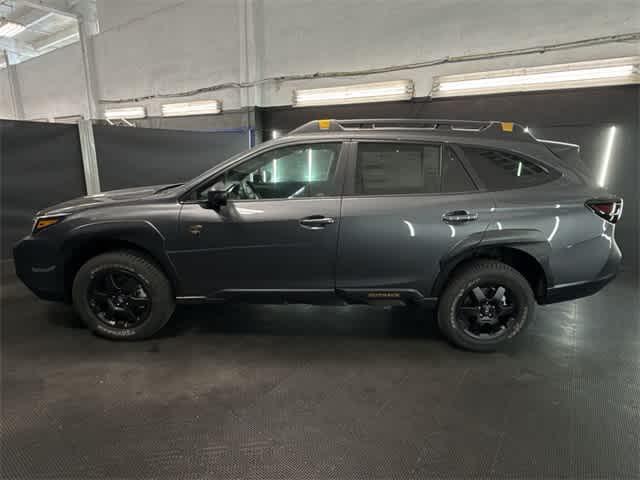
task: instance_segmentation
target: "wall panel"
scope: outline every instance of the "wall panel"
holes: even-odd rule
[[[0,72],[0,119],[14,119],[14,114],[13,107],[11,101],[11,97],[9,80],[8,75],[8,69],[2,69]]]
[[[47,118],[81,115],[85,115],[88,110],[81,51],[80,47],[77,43],[21,63],[17,65],[17,73],[21,97],[26,119]]]
[[[194,89],[217,83],[238,81],[241,58],[238,29],[240,20],[237,0],[217,0],[213,2],[198,0],[181,3],[93,37],[98,88],[100,99],[117,99]],[[233,109],[239,106],[239,91],[232,89],[216,92],[210,97],[222,99],[224,108]],[[159,102],[150,102],[148,106],[149,115],[160,116]]]

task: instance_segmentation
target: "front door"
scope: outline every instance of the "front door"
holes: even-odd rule
[[[336,288],[352,295],[381,299],[428,297],[439,270],[440,260],[458,244],[464,242],[469,245],[479,241],[489,224],[493,202],[490,194],[478,191],[463,164],[449,147],[436,143],[372,142],[357,143],[357,153],[351,161],[341,213],[342,218],[338,255]]]
[[[185,203],[181,211],[178,234],[180,249],[169,253],[183,282],[182,289],[188,296],[225,297],[229,296],[273,293],[287,297],[287,293],[333,293],[335,286],[335,258],[340,217],[341,157],[342,144],[338,142],[297,144],[273,149],[235,165],[200,188],[194,201]],[[215,210],[210,208],[203,202],[207,189],[214,184],[222,185],[230,191],[228,204]]]

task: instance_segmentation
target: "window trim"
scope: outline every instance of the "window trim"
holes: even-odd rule
[[[205,186],[211,187],[215,179],[229,170],[245,162],[251,161],[257,157],[272,151],[301,145],[322,144],[336,144],[339,146],[334,177],[336,186],[336,193],[332,195],[317,197],[280,198],[262,199],[233,199],[232,203],[247,202],[307,200],[342,197],[344,186],[345,166],[347,154],[347,148],[348,140],[341,138],[316,138],[303,141],[299,138],[294,141],[284,142],[272,145],[267,148],[257,148],[251,151],[231,164],[213,172],[207,177],[184,193],[179,200],[179,204],[203,204],[205,201],[193,197],[195,193]],[[340,182],[340,176],[344,178]]]
[[[351,141],[351,145],[348,165],[345,176],[345,184],[343,190],[343,197],[356,198],[376,198],[399,197],[426,197],[480,193],[483,191],[473,174],[468,169],[462,156],[452,149],[456,155],[463,169],[468,176],[475,188],[474,190],[468,190],[453,192],[433,192],[411,193],[366,194],[360,193],[356,193],[356,174],[359,144],[362,143],[383,143],[417,145],[430,145],[439,147],[440,151],[440,160],[443,161],[446,149],[453,146],[447,141],[411,139],[400,139],[398,138],[386,139],[377,138],[367,139],[358,138]]]
[[[535,187],[550,183],[564,176],[564,173],[532,157],[517,150],[470,143],[456,143],[450,145],[460,152],[463,163],[468,166],[469,172],[473,172],[473,178],[478,180],[478,185],[482,185],[482,191],[491,192],[497,192],[517,190]],[[482,179],[482,178],[467,156],[464,147],[494,151],[518,156],[544,170],[548,175],[544,181],[538,181],[525,185],[506,188],[490,188]]]
[[[462,149],[459,145],[455,144],[448,144],[447,147],[456,155],[458,159],[476,187],[478,192],[479,191],[483,192],[487,191],[486,185],[482,179],[477,173],[471,166]]]

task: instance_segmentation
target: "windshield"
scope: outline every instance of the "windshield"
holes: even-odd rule
[[[248,154],[248,153],[257,148],[254,146],[239,153],[215,165],[201,174],[185,183],[184,185],[187,189],[198,184],[209,177],[212,173],[233,163],[237,160]],[[269,141],[260,144],[259,147],[264,147],[270,145],[274,141]]]

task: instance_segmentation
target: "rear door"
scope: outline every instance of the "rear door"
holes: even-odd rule
[[[352,144],[350,159],[341,211],[341,221],[338,251],[336,287],[346,294],[362,296],[369,299],[430,296],[431,288],[440,269],[440,260],[464,241],[466,248],[478,243],[490,223],[493,201],[490,195],[479,190],[464,164],[454,150],[445,144],[371,140]]]

